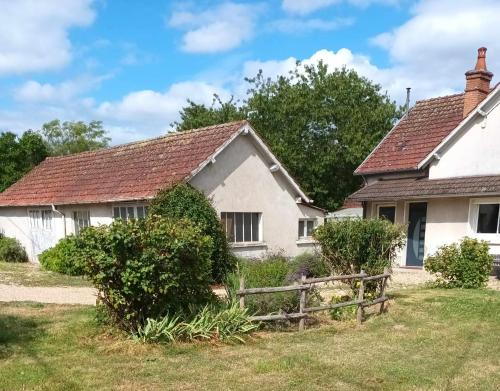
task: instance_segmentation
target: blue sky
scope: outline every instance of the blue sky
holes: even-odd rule
[[[497,18],[500,13],[500,2],[493,0],[462,1],[458,0],[285,0],[263,1],[67,0],[0,0],[0,129],[21,132],[29,128],[38,129],[41,124],[54,118],[65,120],[102,120],[115,144],[159,135],[167,132],[187,99],[209,104],[214,92],[226,99],[233,95],[244,100],[246,88],[244,76],[253,76],[260,68],[270,77],[285,73],[294,66],[296,59],[310,64],[322,60],[332,68],[346,66],[375,81],[395,100],[402,103],[407,85],[412,87],[412,98],[418,99],[462,91],[464,83],[464,72],[474,66],[476,48],[488,46],[488,66],[494,72],[500,68],[500,29]]]

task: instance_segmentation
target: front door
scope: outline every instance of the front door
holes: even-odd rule
[[[409,217],[408,236],[407,247],[406,266],[415,266],[419,267],[423,266],[426,221],[427,203],[423,202],[409,204]]]

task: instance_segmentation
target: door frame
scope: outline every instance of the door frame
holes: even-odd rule
[[[415,203],[427,203],[426,220],[426,224],[427,224],[428,208],[429,204],[429,200],[426,198],[422,199],[417,199],[404,201],[403,220],[405,225],[409,225],[409,210],[410,204]],[[404,263],[405,267],[412,268],[423,269],[424,261],[423,262],[422,266],[416,266],[408,265],[407,262],[408,240],[408,236],[407,238],[403,249],[404,253]],[[425,247],[426,239],[424,239],[424,259],[425,261]],[[406,234],[408,235],[408,228]],[[427,226],[426,227],[426,233],[427,231]]]

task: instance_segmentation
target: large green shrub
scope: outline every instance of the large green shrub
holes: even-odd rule
[[[438,275],[438,282],[447,286],[453,287],[470,288],[477,288],[487,285],[488,277],[491,272],[493,263],[493,256],[489,254],[489,247],[488,242],[465,237],[460,243],[443,246],[433,255],[427,258],[424,264],[425,270]]]
[[[203,234],[202,229],[186,220],[177,221],[159,216],[149,216],[146,220],[116,221],[109,226],[92,227],[83,231],[79,237],[80,252],[85,263],[85,273],[99,291],[100,299],[112,321],[120,327],[135,332],[145,324],[147,318],[158,319],[168,314],[181,314],[187,312],[191,306],[198,306],[208,304],[214,297],[210,287],[211,277],[212,238]]]
[[[80,256],[79,248],[77,244],[78,238],[72,235],[62,239],[53,247],[42,252],[38,257],[40,262],[44,269],[64,274],[76,276],[83,275],[84,273],[84,267],[83,262]]]
[[[212,276],[215,282],[222,282],[228,273],[234,270],[236,259],[232,254],[229,247],[226,236],[223,230],[218,216],[209,199],[201,192],[187,184],[182,183],[160,192],[150,205],[149,213],[171,218],[176,219],[187,219],[196,224],[200,227],[203,234],[211,237],[213,242],[213,247],[211,255],[212,263]]]
[[[391,267],[397,253],[405,244],[405,226],[396,225],[384,219],[347,219],[330,221],[319,227],[313,233],[314,238],[319,242],[324,262],[333,274],[350,274],[359,273],[362,269],[369,274],[380,274],[385,267]]]
[[[9,262],[27,262],[28,258],[25,250],[18,240],[0,235],[0,261]]]

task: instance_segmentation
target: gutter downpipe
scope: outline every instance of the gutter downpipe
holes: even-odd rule
[[[67,237],[66,222],[66,217],[64,213],[58,210],[54,204],[51,204],[52,211],[62,216],[63,220],[64,230],[64,235],[65,239]]]

